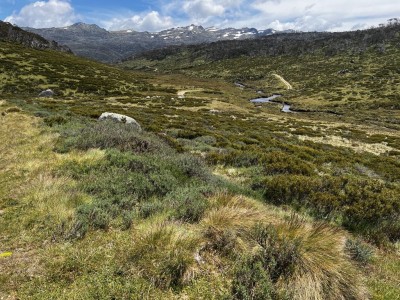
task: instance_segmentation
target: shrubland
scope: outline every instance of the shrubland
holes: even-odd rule
[[[1,69],[0,136],[2,140],[0,167],[0,266],[0,297],[26,299],[378,299],[396,299],[398,292],[400,211],[398,111],[395,104],[396,71],[384,72],[386,67],[394,71],[398,63],[396,49],[391,47],[379,55],[367,49],[359,61],[369,73],[359,77],[337,74],[338,61],[353,57],[340,53],[319,62],[326,67],[315,68],[312,55],[299,58],[290,55],[271,58],[254,57],[246,60],[239,57],[215,61],[212,68],[202,65],[183,68],[172,74],[121,70],[61,53],[29,49],[0,41]],[[266,96],[281,91],[283,100],[310,106],[310,112],[282,114],[279,102],[256,107],[248,101],[261,88]],[[144,130],[140,132],[128,124],[96,121],[97,117],[106,110],[135,117]],[[329,100],[336,84],[347,100],[329,113],[332,108]],[[295,88],[289,92],[271,73],[283,74]],[[378,74],[383,86],[362,84],[362,79]],[[53,88],[57,94],[52,98],[38,98],[37,94],[44,88]],[[350,101],[352,86],[363,87],[356,101]],[[364,93],[377,93],[376,103],[365,99]],[[241,79],[246,88],[237,88],[232,82]],[[282,71],[307,68],[307,73]],[[188,91],[184,98],[178,98],[177,91]],[[262,76],[254,78],[257,67]],[[331,89],[322,88],[328,82]]]

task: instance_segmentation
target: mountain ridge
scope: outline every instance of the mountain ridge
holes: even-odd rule
[[[203,57],[208,62],[245,56],[251,57],[260,56],[266,57],[268,56],[272,57],[284,55],[312,55],[318,52],[322,53],[326,56],[332,56],[341,53],[350,52],[354,54],[359,54],[365,52],[368,48],[373,47],[377,52],[384,53],[387,45],[391,43],[396,47],[400,46],[400,42],[398,33],[400,29],[400,23],[394,23],[382,27],[363,30],[344,32],[307,32],[287,33],[283,34],[279,33],[262,36],[258,38],[245,41],[241,40],[229,40],[191,45],[170,46],[160,49],[156,49],[142,53],[134,57],[130,57],[122,62],[137,59],[145,59],[155,61],[163,60],[168,57],[185,57],[192,61]]]
[[[50,41],[39,35],[35,33],[28,32],[18,27],[6,22],[0,21],[0,40],[3,40],[11,42],[15,42],[31,48],[38,49],[49,49],[63,52],[72,53],[72,51],[68,47],[59,45],[56,41]]]
[[[214,27],[210,27],[206,28],[192,24],[188,26],[172,28],[158,32],[141,32],[129,29],[114,31],[109,31],[94,24],[76,23],[72,25],[60,28],[43,28],[39,29],[29,28],[23,28],[26,30],[40,35],[48,39],[54,40],[69,47],[78,55],[88,58],[104,62],[110,63],[119,61],[146,51],[172,46],[197,44],[215,42],[221,40],[236,40],[251,39],[278,33],[282,33],[293,32],[293,30],[279,31],[272,29],[258,30],[255,28],[243,28],[239,29],[231,28],[218,29]]]

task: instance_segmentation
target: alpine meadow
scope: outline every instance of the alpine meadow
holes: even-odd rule
[[[182,43],[162,42],[164,34],[152,45],[149,35],[141,45],[137,32],[134,51],[129,52],[130,41],[121,45],[122,33],[106,33],[97,39],[98,29],[81,23],[62,29],[45,29],[20,28],[5,22],[0,23],[0,299],[135,299],[328,300],[400,300],[400,20],[392,19],[387,24],[367,29],[342,32],[297,32],[293,30],[243,33],[249,38],[237,38],[226,30],[219,34],[227,39],[210,38],[215,31],[202,28],[180,29],[193,33]],[[68,44],[79,29],[90,37],[73,41],[72,46],[80,47],[79,57]],[[46,34],[69,37],[65,40],[48,41]]]

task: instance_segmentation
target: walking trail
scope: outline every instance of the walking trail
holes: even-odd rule
[[[285,84],[288,90],[289,90],[293,89],[292,85],[288,82],[281,76],[277,74],[271,74],[273,75],[277,78],[283,83]]]

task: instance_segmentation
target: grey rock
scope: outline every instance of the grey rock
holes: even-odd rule
[[[50,89],[49,89],[42,91],[39,95],[39,97],[52,97],[54,96],[54,92]]]
[[[112,120],[128,124],[132,124],[135,127],[140,131],[142,130],[140,124],[134,119],[128,116],[120,114],[107,112],[103,112],[99,118],[99,121],[108,120]]]

